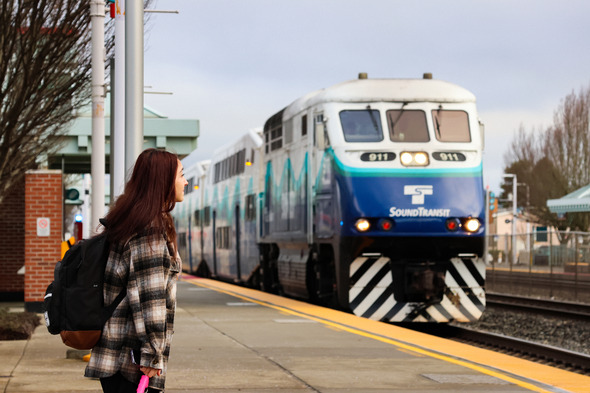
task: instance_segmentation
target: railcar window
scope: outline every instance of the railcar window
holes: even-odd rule
[[[264,126],[265,152],[268,153],[275,150],[280,149],[283,145],[283,137],[282,118],[283,110],[280,111],[267,120]]]
[[[377,142],[383,140],[383,135],[379,111],[370,109],[363,110],[346,110],[340,112],[340,119],[342,126],[344,137],[347,142]]]
[[[245,169],[246,151],[247,150],[243,149],[229,157],[215,164],[214,171],[214,183],[217,183],[231,177],[242,174]]]
[[[398,110],[390,110],[386,112],[389,129],[390,139],[394,142],[428,142],[430,139],[427,126],[425,112],[421,110],[407,110],[402,109]]]
[[[203,224],[204,226],[208,226],[210,225],[211,211],[210,207],[208,206],[204,208],[203,217]]]
[[[195,210],[194,213],[194,226],[195,226],[199,227],[201,224],[201,214],[200,210]]]
[[[248,222],[249,221],[255,220],[256,216],[255,198],[255,194],[250,194],[246,196],[245,201],[245,218]]]
[[[230,229],[229,225],[224,227],[220,227],[216,229],[216,247],[219,249],[230,249],[231,244],[230,239],[231,241],[230,234]]]
[[[442,142],[470,142],[471,140],[467,113],[463,111],[438,109],[432,111],[433,122],[435,130],[436,139]]]

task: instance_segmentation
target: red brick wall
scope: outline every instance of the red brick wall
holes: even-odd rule
[[[37,311],[42,303],[46,288],[53,279],[53,273],[56,262],[61,258],[62,222],[62,176],[61,171],[53,170],[36,170],[26,172],[25,187],[25,261],[26,271],[24,285],[24,292],[25,308],[32,311]],[[50,222],[49,236],[38,236],[37,218],[48,218]]]
[[[18,275],[17,272],[24,264],[24,242],[25,200],[24,196],[25,192],[25,181],[23,176],[22,181],[14,184],[0,205],[0,300],[14,301],[19,300],[23,300],[24,292],[24,275]]]

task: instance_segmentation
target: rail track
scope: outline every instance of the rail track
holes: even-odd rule
[[[520,312],[525,312],[538,314],[586,321],[590,321],[590,304],[531,298],[529,297],[492,293],[486,293],[486,307],[498,308],[514,310]]]
[[[488,332],[450,325],[412,324],[405,324],[404,327],[441,337],[458,341],[504,353],[514,356],[564,369],[570,371],[586,375],[590,375],[590,355],[571,351],[556,347]]]

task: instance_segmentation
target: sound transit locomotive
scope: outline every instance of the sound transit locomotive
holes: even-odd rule
[[[261,131],[250,131],[240,139],[214,152],[212,160],[191,165],[185,158],[185,174],[189,182],[184,203],[178,205],[173,213],[178,230],[179,246],[186,270],[202,275],[232,281],[350,311],[359,316],[390,322],[421,322],[476,321],[485,308],[484,224],[485,208],[482,172],[483,128],[478,119],[474,95],[464,88],[426,76],[422,79],[369,79],[361,73],[359,78],[305,95],[269,118]]]

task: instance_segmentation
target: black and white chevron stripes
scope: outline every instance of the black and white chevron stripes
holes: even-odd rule
[[[389,257],[359,257],[353,261],[350,267],[350,280],[349,301],[350,307],[355,315],[376,320],[394,322],[447,322],[451,321],[470,322],[478,320],[485,309],[485,263],[480,259],[467,259],[453,258],[445,276],[446,287],[442,301],[436,304],[396,302],[393,293],[393,280]]]

